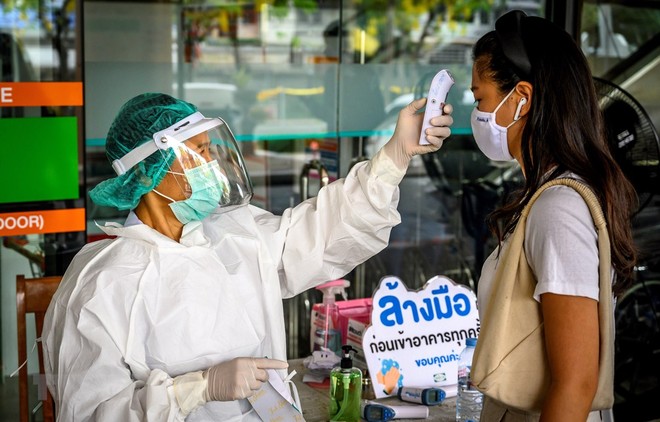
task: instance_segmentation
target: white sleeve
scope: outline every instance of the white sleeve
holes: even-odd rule
[[[64,305],[69,299],[56,295],[46,315],[43,334],[44,357],[47,385],[56,403],[58,421],[126,421],[183,421],[184,417],[177,404],[172,385],[172,378],[162,371],[152,370],[145,381],[134,379],[123,358],[116,342],[107,331],[104,324],[84,309],[75,309]]]
[[[543,192],[531,208],[527,221],[524,246],[528,262],[538,282],[533,297],[539,302],[541,294],[548,293],[586,297],[598,300],[599,286],[599,274],[598,269],[599,261],[596,230],[588,207],[581,195],[568,186],[554,186]]]
[[[282,216],[283,223],[288,226],[280,266],[283,296],[290,297],[321,283],[342,277],[358,265],[384,249],[388,243],[391,229],[401,221],[397,208],[399,197],[398,184],[405,174],[381,151],[370,160],[356,164],[345,178],[337,180],[319,191],[317,196],[285,211]]]

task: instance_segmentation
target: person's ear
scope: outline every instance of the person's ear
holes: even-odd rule
[[[517,121],[520,117],[521,110],[523,106],[527,103],[527,99],[525,97],[521,97],[518,103],[513,119],[515,121]]]
[[[522,81],[517,84],[516,89],[516,93],[519,97],[518,102],[514,116],[514,120],[518,120],[520,118],[525,116],[529,111],[531,105],[531,101],[533,92],[533,88],[531,84],[525,81]]]

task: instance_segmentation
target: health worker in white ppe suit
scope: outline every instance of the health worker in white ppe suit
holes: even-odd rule
[[[260,388],[271,368],[286,375],[285,331],[282,301],[326,281],[339,278],[386,247],[392,227],[399,223],[398,186],[413,155],[436,151],[450,134],[451,106],[445,106],[446,115],[436,117],[426,134],[431,145],[418,146],[425,99],[416,100],[401,111],[392,139],[370,160],[354,165],[347,176],[321,189],[316,197],[307,200],[277,216],[249,204],[253,192],[239,147],[226,123],[221,118],[205,118],[193,105],[164,94],[145,93],[132,99],[121,108],[107,135],[106,152],[118,176],[98,184],[89,194],[96,204],[131,210],[124,225],[110,222],[98,227],[113,237],[87,244],[71,262],[47,312],[43,336],[48,387],[56,402],[58,421],[260,421],[247,398]]]

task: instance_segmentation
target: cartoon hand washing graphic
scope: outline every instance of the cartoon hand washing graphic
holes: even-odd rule
[[[401,375],[398,362],[390,359],[383,360],[383,361],[381,370],[377,373],[377,381],[384,387],[383,390],[388,395],[392,394],[398,388],[402,387],[403,374]]]

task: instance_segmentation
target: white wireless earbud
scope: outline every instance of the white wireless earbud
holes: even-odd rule
[[[519,120],[520,116],[520,112],[523,106],[527,103],[527,99],[524,97],[523,96],[520,100],[516,110],[514,116],[513,120],[515,121]]]

